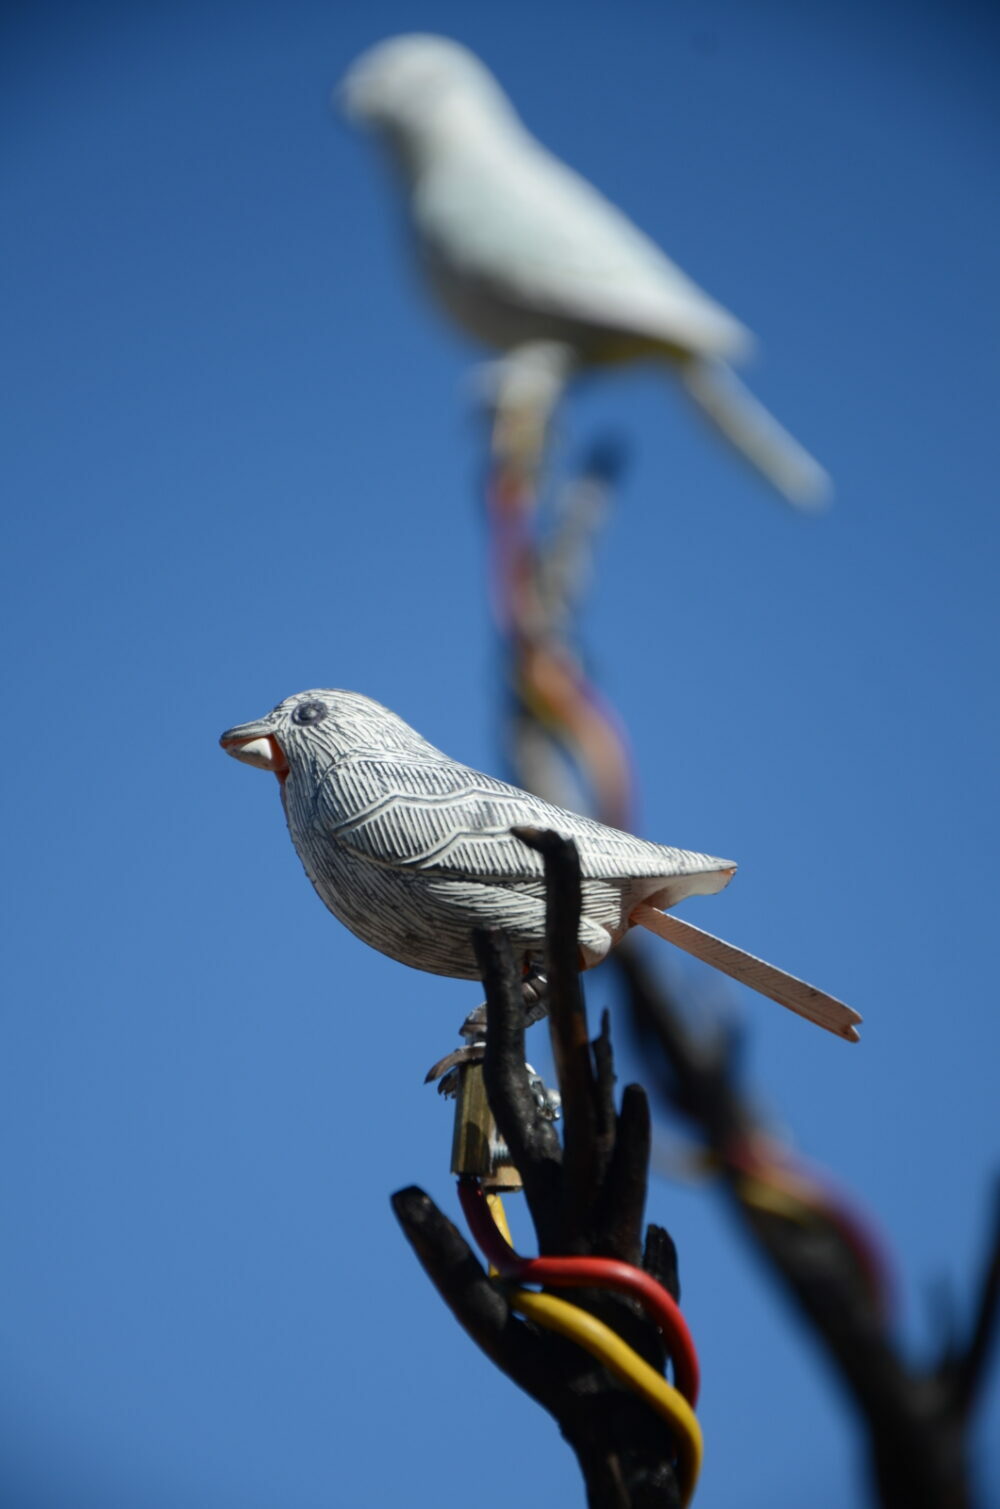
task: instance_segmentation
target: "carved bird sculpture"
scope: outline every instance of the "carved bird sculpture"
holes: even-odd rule
[[[847,1040],[857,1040],[858,1013],[828,995],[664,911],[690,896],[714,893],[728,885],[736,866],[728,860],[648,842],[574,813],[450,759],[391,711],[364,695],[342,690],[310,690],[288,697],[263,718],[228,729],[219,740],[229,755],[277,775],[292,842],[315,889],[329,910],[365,943],[401,962],[432,973],[459,978],[479,976],[470,934],[475,927],[500,926],[527,965],[542,959],[545,935],[545,884],[542,858],[510,831],[520,826],[550,829],[574,840],[580,856],[583,910],[578,938],[582,968],[596,966],[633,925],[641,925]]]
[[[372,127],[386,143],[403,187],[420,262],[433,293],[455,321],[477,340],[508,353],[539,345],[564,352],[566,370],[648,357],[669,363],[704,416],[790,501],[806,507],[824,502],[830,486],[826,472],[740,384],[728,363],[744,354],[753,342],[746,328],[704,292],[596,188],[546,150],[525,128],[494,77],[472,51],[445,37],[415,33],[393,37],[372,47],[353,64],[339,88],[339,100],[348,117]]]

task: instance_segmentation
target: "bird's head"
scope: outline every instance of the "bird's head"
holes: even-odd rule
[[[438,126],[450,130],[457,128],[456,115],[503,115],[514,119],[513,110],[492,74],[468,48],[448,38],[417,33],[392,37],[371,48],[354,61],[335,93],[334,99],[349,119],[373,126],[398,143]]]
[[[320,781],[332,762],[360,750],[380,751],[426,749],[431,747],[402,719],[381,704],[360,694],[336,689],[303,690],[283,700],[263,718],[227,729],[220,737],[220,746],[237,760],[273,772],[283,786],[289,776],[301,775],[308,780]]]

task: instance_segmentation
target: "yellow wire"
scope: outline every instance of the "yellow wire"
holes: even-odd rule
[[[486,1191],[485,1195],[488,1208],[495,1224],[508,1245],[513,1249],[513,1240],[501,1197],[494,1192]],[[491,1274],[496,1272],[491,1268]]]
[[[668,1423],[677,1443],[680,1464],[682,1506],[689,1504],[698,1479],[703,1455],[703,1441],[699,1424],[689,1404],[655,1369],[628,1347],[612,1329],[581,1308],[555,1296],[518,1289],[509,1294],[510,1305],[522,1315],[578,1344],[598,1359],[611,1374],[638,1394]],[[487,1200],[492,1215],[506,1240],[510,1243],[510,1234],[500,1196],[488,1193]]]
[[[822,1214],[828,1204],[821,1187],[804,1176],[772,1160],[759,1162],[753,1172],[746,1171],[733,1164],[733,1172],[737,1175],[739,1196],[746,1204],[804,1226],[813,1222],[818,1214]],[[701,1152],[693,1158],[693,1168],[703,1168],[706,1173],[718,1173],[722,1167],[719,1158],[711,1154]],[[663,1168],[667,1175],[677,1177],[673,1169]]]
[[[755,1208],[780,1217],[800,1225],[807,1225],[815,1219],[816,1209],[804,1201],[794,1187],[785,1186],[777,1179],[772,1179],[770,1168],[765,1177],[740,1175],[738,1187],[740,1196],[745,1203]]]
[[[579,1307],[554,1296],[520,1289],[510,1292],[509,1301],[513,1309],[539,1324],[562,1335],[588,1351],[614,1376],[642,1397],[669,1425],[677,1445],[680,1464],[682,1506],[689,1504],[700,1472],[703,1448],[700,1426],[687,1401],[653,1368],[628,1347],[612,1329]]]

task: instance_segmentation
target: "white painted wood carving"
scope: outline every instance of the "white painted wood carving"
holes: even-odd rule
[[[262,719],[226,730],[219,741],[230,755],[277,775],[292,841],[324,905],[364,942],[401,962],[432,973],[461,978],[478,977],[470,936],[474,927],[501,926],[527,962],[541,959],[544,947],[545,899],[542,859],[510,833],[517,825],[551,829],[575,840],[581,860],[583,914],[578,937],[583,967],[595,966],[635,923],[662,932],[663,910],[692,895],[714,893],[728,884],[736,868],[731,861],[648,842],[568,811],[447,757],[391,711],[364,695],[341,690],[310,690],[287,698]],[[800,981],[674,918],[671,941],[844,1037],[854,1040],[858,1013]]]
[[[339,99],[348,116],[375,129],[386,145],[404,191],[419,258],[431,290],[452,318],[473,337],[504,352],[545,342],[564,348],[567,368],[654,357],[670,364],[703,414],[789,501],[809,507],[825,501],[829,485],[824,470],[741,385],[728,363],[743,356],[753,342],[745,327],[699,287],[599,191],[549,152],[527,131],[494,77],[470,50],[444,37],[418,34],[389,38],[357,59],[341,85]]]

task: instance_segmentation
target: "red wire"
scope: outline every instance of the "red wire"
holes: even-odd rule
[[[696,1407],[700,1384],[699,1363],[690,1333],[678,1305],[664,1288],[646,1272],[619,1260],[597,1257],[520,1257],[508,1244],[494,1222],[480,1184],[475,1179],[461,1178],[458,1183],[459,1198],[469,1227],[489,1262],[504,1278],[554,1287],[587,1287],[614,1290],[636,1299],[658,1325],[673,1366],[676,1387],[692,1407]]]
[[[839,1193],[824,1174],[810,1171],[801,1161],[785,1155],[780,1158],[762,1155],[754,1149],[750,1138],[727,1150],[726,1161],[739,1171],[768,1184],[770,1168],[775,1169],[781,1189],[781,1173],[785,1172],[805,1189],[791,1192],[813,1216],[825,1219],[832,1225],[854,1257],[875,1307],[884,1315],[891,1314],[894,1297],[894,1275],[873,1227],[850,1201]]]

